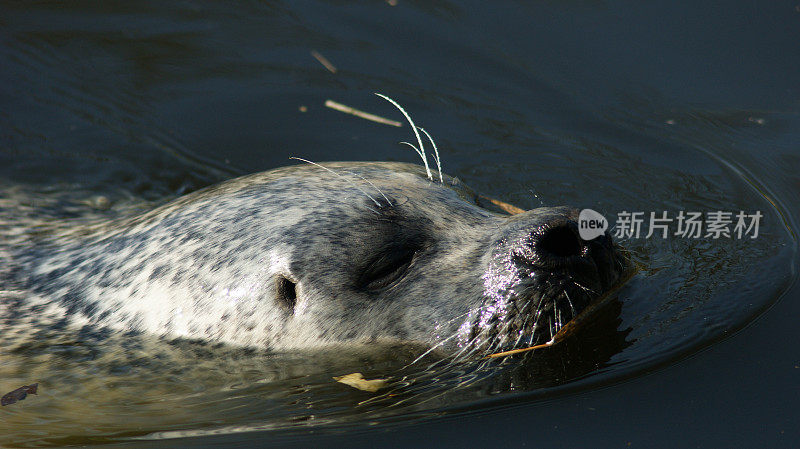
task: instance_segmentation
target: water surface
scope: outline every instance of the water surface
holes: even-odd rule
[[[413,373],[413,381],[396,385],[397,397],[378,397],[333,383],[331,376],[359,370],[370,376],[398,375],[415,352],[275,355],[239,348],[129,336],[58,333],[38,336],[32,344],[1,348],[0,386],[8,390],[39,380],[40,394],[0,410],[3,445],[22,446],[106,443],[199,445],[296,444],[366,445],[390,435],[397,443],[503,441],[551,446],[754,446],[790,446],[797,441],[797,330],[797,227],[800,118],[799,14],[791,2],[695,2],[655,4],[636,2],[400,2],[395,6],[380,2],[241,2],[119,3],[74,2],[4,3],[0,7],[0,177],[4,216],[81,218],[127,215],[224,179],[290,164],[290,155],[316,160],[390,160],[418,162],[414,153],[397,142],[411,139],[410,130],[372,123],[323,107],[327,98],[397,120],[403,117],[371,92],[381,92],[398,100],[437,139],[445,171],[484,193],[527,209],[560,204],[592,208],[614,218],[618,212],[760,211],[763,215],[757,239],[622,239],[640,269],[598,325],[556,352],[509,363],[473,363]],[[333,74],[310,55],[315,50],[339,69]]]

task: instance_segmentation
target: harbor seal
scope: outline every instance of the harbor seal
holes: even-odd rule
[[[295,165],[233,179],[183,196],[145,213],[94,223],[44,229],[7,239],[2,250],[9,262],[0,278],[1,290],[18,292],[14,298],[5,295],[0,313],[7,330],[20,322],[109,329],[206,340],[280,351],[338,344],[411,342],[463,354],[487,353],[549,341],[571,319],[621,280],[628,264],[607,233],[589,242],[578,237],[577,210],[567,207],[545,207],[509,216],[480,207],[478,196],[457,179],[437,173],[434,181],[427,167],[391,162],[337,162],[317,165]]]

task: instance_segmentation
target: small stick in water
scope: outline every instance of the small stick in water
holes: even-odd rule
[[[494,358],[507,356],[519,353],[526,352],[537,349],[545,348],[551,346],[556,343],[556,339],[555,338],[545,343],[529,347],[500,352],[491,354],[484,358]]]
[[[525,210],[513,205],[479,194],[478,196],[482,199],[487,200],[504,211],[511,215],[514,215],[526,212]]]
[[[375,122],[397,127],[402,127],[402,123],[362,111],[342,104],[329,99],[325,101],[325,106],[333,109]]]
[[[328,70],[332,73],[336,73],[337,69],[330,61],[318,52],[312,49],[311,55],[316,59]]]

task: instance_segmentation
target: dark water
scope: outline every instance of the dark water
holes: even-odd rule
[[[51,336],[13,353],[1,351],[0,386],[8,390],[39,379],[41,394],[0,410],[0,445],[85,444],[229,446],[238,445],[356,446],[417,444],[458,447],[501,443],[534,447],[794,447],[800,440],[800,379],[797,211],[800,204],[800,9],[796,2],[421,2],[399,1],[395,7],[383,2],[137,2],[1,3],[0,10],[0,181],[3,187],[2,207],[18,207],[21,216],[40,206],[59,216],[120,214],[238,175],[286,165],[290,155],[316,160],[416,160],[414,153],[396,142],[410,139],[409,130],[371,123],[323,107],[327,98],[400,121],[399,113],[371,93],[380,91],[398,100],[437,139],[445,171],[480,191],[524,208],[560,204],[590,207],[612,217],[620,211],[744,211],[764,214],[757,239],[624,239],[641,270],[620,293],[605,333],[588,333],[582,341],[547,360],[497,367],[460,366],[412,384],[406,400],[359,404],[373,396],[331,383],[330,375],[353,367],[323,356],[287,360],[239,349],[141,340],[122,357],[100,350],[115,339],[89,336]],[[361,356],[367,373],[377,376],[399,361]],[[332,74],[310,55],[315,49],[339,68]]]

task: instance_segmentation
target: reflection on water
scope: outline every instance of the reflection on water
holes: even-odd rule
[[[637,37],[650,37],[647,27],[615,28],[649,18],[646,13],[621,22],[615,14],[634,15],[641,6],[576,2],[539,2],[517,9],[435,2],[349,4],[281,2],[111,4],[80,2],[0,5],[0,233],[41,220],[114,217],[147,209],[154,204],[224,179],[287,164],[289,155],[318,160],[416,160],[414,155],[394,143],[407,138],[407,129],[396,130],[344,116],[321,106],[329,98],[400,120],[393,109],[372,98],[371,91],[384,92],[404,103],[438,140],[445,170],[480,191],[525,208],[562,204],[593,208],[612,218],[617,212],[761,211],[764,215],[758,239],[629,239],[622,242],[641,270],[587,328],[556,347],[506,359],[454,364],[430,357],[407,367],[425,348],[348,348],[317,353],[269,354],[253,350],[89,330],[47,329],[23,335],[0,334],[0,394],[39,381],[39,394],[0,410],[1,446],[82,444],[275,429],[357,428],[484,407],[487,400],[532,401],[606,383],[676,360],[738,329],[774,302],[796,276],[794,220],[798,203],[795,150],[800,122],[789,101],[757,87],[776,84],[775,92],[788,92],[781,70],[716,74],[711,58],[724,53],[701,46],[696,54],[709,67],[689,65],[684,47],[638,47]],[[372,395],[337,383],[331,377],[352,372],[392,380],[389,389]],[[750,98],[773,98],[760,103],[733,98],[715,102],[714,83]],[[309,55],[313,49],[328,57],[340,69],[332,75]],[[758,61],[759,48],[737,47],[737,60]],[[25,297],[0,284],[0,299],[5,306]],[[763,33],[770,48],[781,48],[774,36]],[[642,54],[659,55],[648,65]],[[587,35],[575,35],[576,22]],[[619,40],[637,41],[627,48]]]
[[[40,383],[39,396],[27,398],[24,407],[7,408],[4,425],[14,433],[7,433],[5,442],[21,446],[101,443],[130,438],[169,438],[259,430],[300,429],[326,424],[346,427],[365,422],[390,422],[397,419],[418,419],[448,407],[463,406],[474,400],[513,391],[535,391],[557,386],[607,366],[608,359],[630,344],[624,339],[628,331],[618,332],[620,302],[611,302],[596,315],[598,319],[552,349],[503,359],[457,363],[432,355],[415,362],[426,347],[332,348],[326,351],[285,354],[266,353],[249,348],[235,348],[196,341],[156,339],[148,336],[100,331],[51,328],[39,330],[32,335],[2,338],[3,358],[0,374],[4,384],[12,385],[36,378]],[[376,393],[363,392],[333,381],[332,376],[359,371],[367,378],[389,378],[389,386]]]

